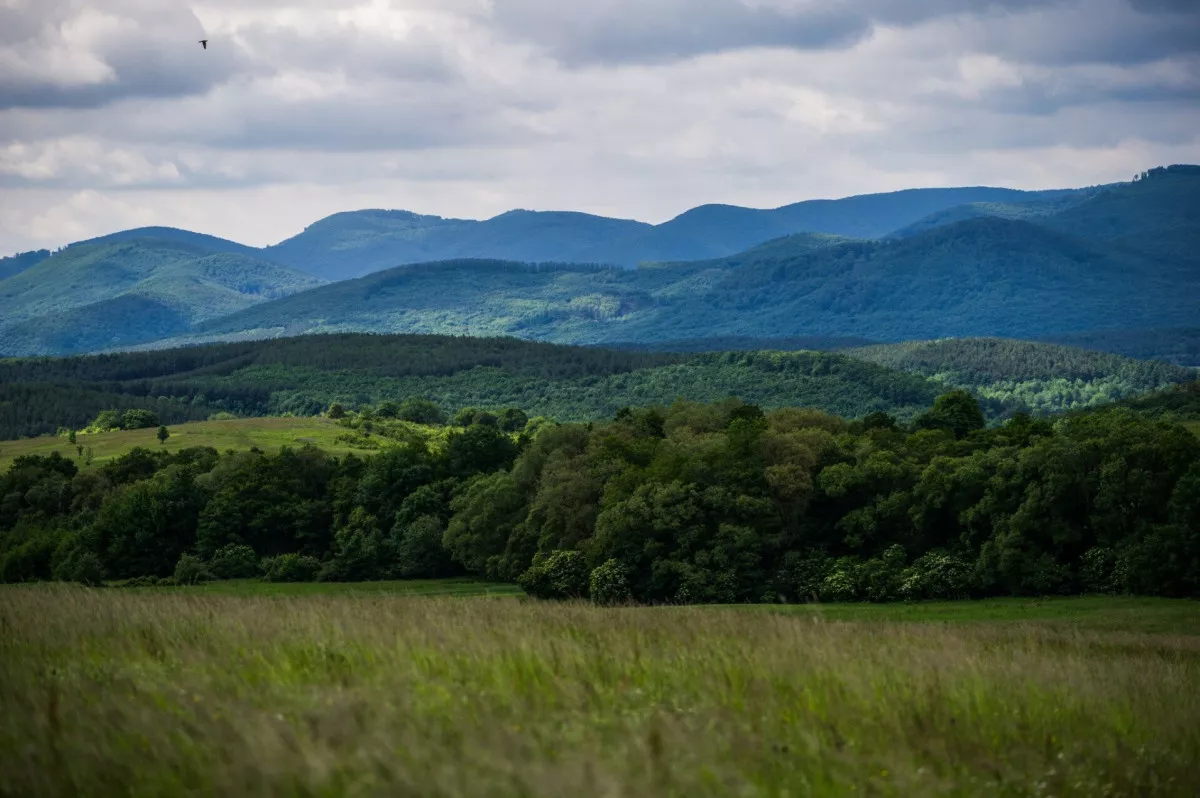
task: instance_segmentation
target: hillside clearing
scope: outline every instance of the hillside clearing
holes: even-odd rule
[[[328,419],[313,417],[263,417],[194,422],[168,426],[170,437],[162,445],[156,438],[157,428],[152,428],[77,435],[77,444],[72,445],[66,437],[50,436],[0,442],[0,470],[6,470],[17,457],[28,455],[48,455],[56,451],[76,462],[82,468],[86,468],[86,451],[90,446],[93,456],[91,466],[101,465],[137,447],[156,449],[162,448],[172,452],[191,447],[212,447],[221,452],[232,449],[242,451],[255,446],[266,451],[276,451],[283,446],[299,447],[311,443],[332,453],[343,454],[358,450],[345,443],[338,442],[337,438],[352,431]],[[78,453],[76,446],[84,447],[84,456]]]

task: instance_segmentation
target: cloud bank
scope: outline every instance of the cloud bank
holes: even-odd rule
[[[50,246],[139,224],[174,224],[261,245],[280,240],[327,213],[362,207],[406,208],[425,213],[482,218],[513,208],[568,209],[660,222],[704,201],[769,207],[805,199],[928,185],[992,184],[1034,188],[1093,184],[1124,178],[1156,163],[1200,162],[1200,5],[1188,0],[1010,0],[997,2],[856,0],[595,0],[587,5],[543,0],[200,0],[0,0],[0,252]]]

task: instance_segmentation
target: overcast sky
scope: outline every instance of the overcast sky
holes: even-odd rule
[[[174,225],[260,245],[278,242],[328,213],[367,207],[400,208],[447,216],[486,218],[512,208],[579,210],[658,223],[706,201],[772,207],[800,200],[923,186],[988,184],[1025,188],[1070,187],[1122,180],[1157,164],[1200,161],[1200,0],[443,0],[0,0],[0,253],[61,244],[133,226]]]

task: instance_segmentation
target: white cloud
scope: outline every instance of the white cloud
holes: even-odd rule
[[[1,0],[0,5],[0,251],[62,243],[138,224],[174,224],[259,244],[275,242],[329,212],[376,205],[479,219],[514,207],[574,209],[659,222],[701,202],[730,202],[765,207],[805,199],[917,186],[989,183],[1034,188],[1120,180],[1157,163],[1200,160],[1200,40],[1195,7],[1169,0],[1009,0],[998,2],[849,0],[835,5],[808,0],[600,0],[584,5],[553,0],[201,0]],[[211,38],[207,52],[194,41]]]

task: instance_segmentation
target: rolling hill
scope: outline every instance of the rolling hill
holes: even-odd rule
[[[11,256],[0,258],[0,281],[20,273],[34,266],[50,257],[51,253],[47,250],[36,250],[21,253]]]
[[[983,399],[997,401],[1005,405],[1022,405],[1035,413],[1048,413],[1106,404],[1196,380],[1197,370],[1160,362],[1136,360],[1111,354],[1049,344],[1001,339],[948,339],[933,341],[919,341],[846,349],[843,354],[891,368],[928,377],[944,385],[968,388]]]
[[[81,357],[0,361],[0,439],[51,433],[61,427],[81,428],[104,408],[147,407],[168,424],[200,419],[221,411],[250,416],[319,414],[335,400],[353,407],[416,396],[429,397],[451,412],[470,406],[496,409],[513,406],[561,420],[589,420],[612,416],[620,407],[671,403],[678,398],[713,402],[735,395],[767,407],[803,405],[856,417],[879,409],[906,418],[927,408],[942,388],[931,380],[836,354],[811,352],[678,355],[570,347],[516,340],[423,336],[326,335],[159,351]]]
[[[719,337],[853,336],[882,341],[961,336],[1037,338],[1105,327],[1136,328],[1185,325],[1195,320],[1194,280],[1135,252],[1119,251],[1025,221],[978,217],[897,240],[828,242],[815,248],[810,236],[790,237],[730,258],[686,263],[649,265],[635,270],[567,265],[536,266],[490,261],[453,261],[397,268],[307,291],[211,321],[194,331],[202,336],[298,334],[304,332],[360,331],[506,335],[565,343],[647,342]]]
[[[130,239],[73,245],[0,283],[0,351],[10,355],[77,352],[130,344],[185,332],[194,324],[320,284],[317,279],[237,252],[209,250],[192,242],[164,239]]]
[[[805,231],[845,237],[876,238],[940,210],[972,202],[1006,202],[1018,204],[1071,194],[1075,191],[1028,192],[999,188],[918,189],[829,200],[815,200],[764,210],[727,205],[704,205],[660,225],[574,213],[514,210],[485,221],[441,218],[402,211],[373,210],[339,213],[311,225],[298,235],[263,251],[264,257],[330,280],[353,278],[395,266],[445,260],[480,259],[544,262],[598,263],[631,267],[643,262],[709,259],[731,255],[772,239]]]

